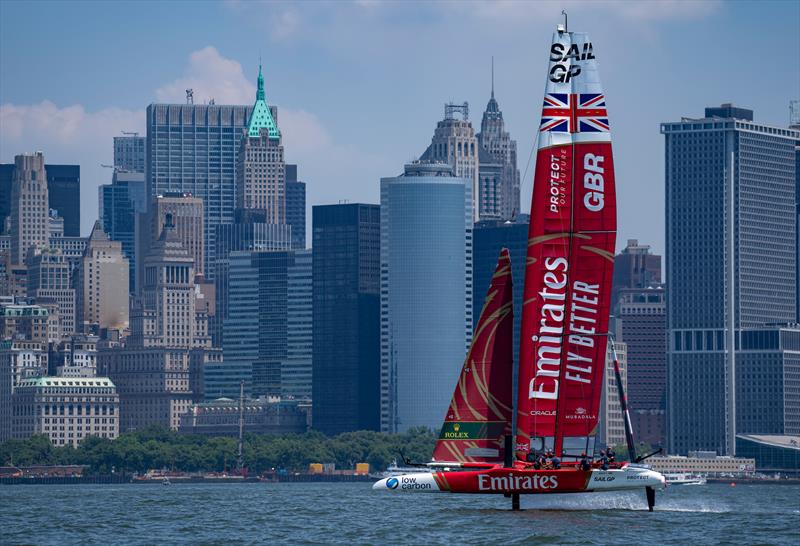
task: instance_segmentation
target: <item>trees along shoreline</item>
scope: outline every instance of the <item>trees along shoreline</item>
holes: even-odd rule
[[[114,440],[90,436],[83,440],[78,448],[53,446],[46,435],[37,435],[24,439],[12,439],[0,444],[0,465],[30,466],[35,465],[88,465],[90,474],[99,474],[145,472],[151,469],[165,469],[184,472],[220,472],[232,470],[237,466],[238,440],[232,437],[214,437],[192,434],[180,434],[162,426],[154,425],[137,431],[122,434]],[[310,463],[335,463],[337,469],[354,469],[357,463],[368,462],[373,471],[383,470],[402,453],[414,461],[429,461],[437,438],[429,429],[421,427],[399,434],[386,434],[373,431],[350,432],[330,437],[315,431],[302,434],[268,435],[245,434],[243,451],[244,465],[251,474],[283,469],[290,472],[306,472]]]

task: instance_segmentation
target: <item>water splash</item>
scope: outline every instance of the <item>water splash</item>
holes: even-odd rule
[[[634,492],[611,492],[609,493],[574,494],[560,494],[529,496],[523,497],[522,504],[523,509],[544,510],[622,510],[647,511],[647,503],[644,493]],[[657,496],[655,510],[669,512],[718,513],[725,513],[730,512],[728,506],[715,499],[699,499],[695,498],[687,499],[669,498],[662,494]]]

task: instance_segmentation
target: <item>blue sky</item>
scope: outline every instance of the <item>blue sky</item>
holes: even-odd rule
[[[609,105],[614,138],[620,211],[619,248],[631,237],[663,251],[663,141],[658,122],[702,115],[704,106],[728,102],[754,109],[756,120],[780,126],[788,124],[788,100],[800,98],[800,2],[583,1],[501,2],[299,2],[53,2],[0,1],[0,161],[9,163],[18,152],[43,150],[49,163],[80,163],[82,170],[82,232],[87,232],[97,215],[97,186],[110,180],[110,171],[99,166],[112,160],[112,137],[123,131],[144,131],[144,110],[151,101],[183,102],[184,88],[194,87],[195,102],[252,103],[259,56],[263,59],[268,102],[277,105],[288,161],[298,163],[300,177],[307,182],[309,204],[379,200],[379,177],[395,175],[426,148],[446,101],[468,102],[476,128],[490,93],[490,57],[495,55],[496,95],[513,138],[518,140],[520,170],[524,173],[537,128],[551,33],[567,8],[570,28],[591,33]],[[523,182],[523,209],[529,206],[533,167],[529,166]]]

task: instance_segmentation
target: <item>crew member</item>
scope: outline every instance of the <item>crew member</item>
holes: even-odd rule
[[[609,463],[614,463],[615,461],[615,452],[612,447],[609,447],[606,452],[606,455],[609,461]]]
[[[560,458],[556,455],[551,456],[551,462],[553,469],[560,469],[561,467],[561,462]]]
[[[580,470],[587,471],[591,470],[591,465],[589,460],[585,452],[581,454],[580,466]]]
[[[609,461],[605,451],[601,450],[600,453],[600,459],[601,469],[604,470],[608,470],[609,468]]]

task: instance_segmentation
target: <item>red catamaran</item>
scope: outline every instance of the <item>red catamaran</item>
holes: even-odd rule
[[[637,462],[602,466],[587,460],[593,458],[608,341],[607,337],[616,231],[616,203],[612,152],[606,103],[599,78],[594,48],[586,34],[569,32],[561,24],[553,37],[539,136],[526,265],[517,394],[515,436],[512,432],[513,331],[511,266],[508,251],[503,248],[431,462],[427,472],[398,475],[380,480],[372,488],[382,490],[470,493],[502,493],[513,498],[513,509],[519,509],[519,494],[581,492],[646,489],[649,509],[653,510],[656,488],[664,487],[664,476]],[[630,458],[635,460],[629,417],[615,359]],[[533,461],[549,452],[561,459],[560,468],[544,468]]]

